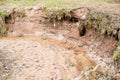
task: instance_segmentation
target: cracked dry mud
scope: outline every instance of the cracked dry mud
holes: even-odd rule
[[[24,38],[20,37],[22,38],[4,38],[0,39],[0,48],[1,51],[6,54],[7,57],[5,57],[11,61],[12,61],[11,66],[6,65],[5,67],[6,67],[3,74],[0,75],[0,80],[73,80],[79,75],[81,71],[88,69],[96,65],[95,64],[95,63],[88,58],[85,54],[85,51],[81,48],[75,47],[70,44],[55,40],[42,38],[34,37],[28,37]],[[76,52],[80,54],[75,54]],[[5,65],[4,63],[1,64]],[[6,74],[7,76],[4,75]],[[6,71],[8,72],[5,72]]]

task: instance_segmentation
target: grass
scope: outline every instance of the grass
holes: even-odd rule
[[[113,60],[116,61],[120,61],[120,44],[119,44],[113,53]]]
[[[3,12],[0,12],[0,17],[4,16],[3,15]]]
[[[6,36],[7,31],[7,27],[5,23],[1,23],[0,26],[0,37]]]
[[[119,71],[120,63],[120,41],[116,48],[113,52],[113,54],[112,58],[114,62],[114,65],[117,73]]]
[[[112,0],[1,0],[0,3],[0,5],[11,5],[16,6],[14,5],[19,6],[32,6],[37,5],[47,7],[65,7],[63,8],[67,7],[71,7],[80,6],[81,3],[95,2],[107,2]]]
[[[90,4],[94,2],[95,3],[102,3],[107,2],[112,0],[0,0],[0,17],[4,14],[1,14],[2,11],[3,13],[7,14],[11,13],[11,9],[14,7],[15,7],[20,10],[22,10],[24,7],[29,6],[37,6],[51,8],[55,8],[59,9],[57,8],[71,9],[81,7],[86,5],[84,4]],[[4,10],[5,9],[7,10]]]
[[[48,16],[49,20],[53,22],[58,21],[66,20],[70,18],[71,17],[70,10],[66,8],[67,9],[57,8],[58,9],[51,8],[53,9],[47,8],[45,11],[46,15]]]
[[[38,0],[4,0],[0,1],[0,3],[3,5],[7,5],[5,4],[9,5],[13,5],[14,7],[14,5],[23,6],[30,6],[34,5],[38,3]]]
[[[103,3],[101,2],[108,2],[112,0],[44,0],[44,5],[47,7],[65,7],[63,8],[68,7],[80,7],[82,3],[83,4],[91,2],[96,2],[101,3],[99,2]]]

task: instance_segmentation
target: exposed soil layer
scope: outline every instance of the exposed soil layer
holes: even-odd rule
[[[21,18],[15,10],[13,15],[12,13],[13,21],[9,16],[6,20],[8,27],[8,31],[7,38],[4,38],[0,39],[0,44],[2,45],[0,48],[1,51],[6,54],[8,60],[12,62],[9,67],[4,66],[4,62],[1,63],[3,69],[8,71],[4,73],[11,73],[6,77],[3,73],[0,77],[3,80],[14,80],[45,80],[73,80],[79,75],[81,71],[84,71],[92,67],[95,67],[95,65],[99,65],[100,67],[99,68],[102,76],[107,74],[105,72],[109,73],[110,77],[113,77],[113,73],[114,69],[113,62],[111,58],[112,56],[112,52],[115,48],[118,42],[116,39],[110,36],[106,35],[100,35],[95,28],[86,28],[84,24],[84,22],[86,19],[89,13],[89,9],[85,8],[83,8],[73,9],[72,14],[72,18],[68,20],[58,21],[54,21],[50,22],[49,18],[45,15],[44,11],[40,8],[35,6],[35,7],[25,9],[25,16]],[[73,23],[72,19],[76,19],[75,23],[74,21]],[[116,28],[117,33],[116,34],[120,31]],[[100,79],[104,80],[104,77]],[[119,26],[119,24],[118,20],[117,22]],[[12,37],[16,37],[17,38],[12,38]]]

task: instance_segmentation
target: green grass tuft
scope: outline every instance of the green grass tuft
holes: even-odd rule
[[[4,16],[3,15],[2,11],[1,13],[0,11],[0,17]]]
[[[58,8],[49,8],[45,10],[45,12],[47,16],[49,19],[49,21],[53,21],[51,22],[57,21],[66,20],[71,17],[70,10],[68,9],[64,9],[60,8],[62,9]]]
[[[119,44],[113,53],[113,60],[116,61],[120,61],[120,46]]]

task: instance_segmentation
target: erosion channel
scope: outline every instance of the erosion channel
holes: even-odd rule
[[[120,67],[118,62],[115,62],[113,58],[113,52],[118,44],[119,38],[119,28],[114,28],[113,29],[112,24],[108,24],[110,23],[109,16],[102,13],[94,12],[90,9],[82,7],[83,8],[69,9],[71,10],[61,9],[42,8],[35,6],[33,7],[28,7],[26,8],[21,12],[18,11],[17,8],[13,8],[11,13],[9,15],[2,17],[0,22],[2,25],[0,26],[6,26],[6,27],[0,34],[5,37],[0,38],[0,80],[118,80],[120,79],[118,75]],[[108,28],[112,27],[111,30]]]

